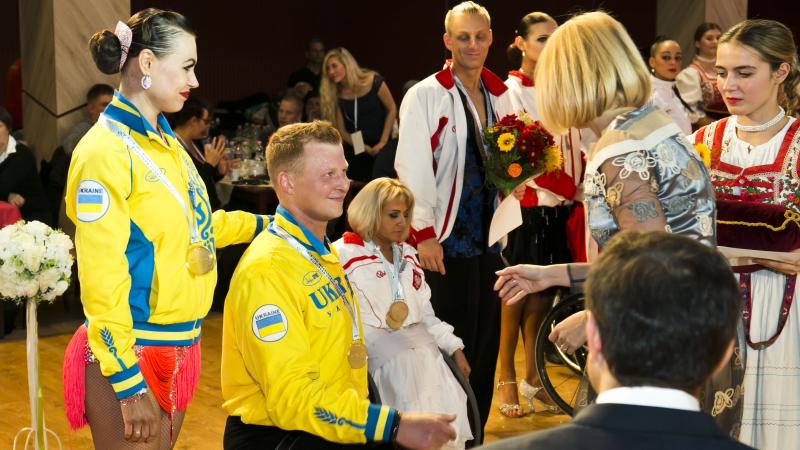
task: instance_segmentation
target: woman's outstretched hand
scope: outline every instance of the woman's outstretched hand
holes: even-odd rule
[[[529,294],[539,292],[554,286],[569,286],[569,280],[565,265],[539,266],[522,264],[505,268],[496,272],[498,279],[493,288],[498,291],[498,295],[505,304],[511,305],[521,300]]]

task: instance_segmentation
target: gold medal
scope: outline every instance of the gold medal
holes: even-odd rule
[[[388,314],[395,322],[403,323],[407,318],[409,313],[409,309],[406,303],[401,299],[399,299],[392,302],[389,309]]]
[[[359,369],[364,367],[367,363],[368,356],[368,352],[366,346],[359,341],[353,341],[350,346],[348,352],[348,361],[352,369]]]
[[[187,260],[186,264],[189,272],[195,275],[202,275],[208,273],[214,268],[215,260],[213,253],[205,247],[200,244],[193,244],[189,249],[187,256]]]
[[[396,330],[402,328],[403,324],[403,322],[394,320],[389,312],[387,312],[385,319],[386,323],[391,329]]]

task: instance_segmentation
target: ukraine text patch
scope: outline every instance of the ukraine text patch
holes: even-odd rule
[[[108,210],[110,202],[108,191],[101,183],[93,180],[82,180],[77,189],[76,202],[76,215],[78,220],[84,222],[93,222],[103,217]]]
[[[266,342],[274,342],[283,338],[286,334],[288,330],[288,322],[286,317],[282,310],[277,305],[268,304],[260,306],[254,313],[252,320],[252,328],[255,335],[259,340]]]

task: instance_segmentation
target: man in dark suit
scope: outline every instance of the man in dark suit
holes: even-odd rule
[[[701,412],[697,398],[701,385],[728,361],[733,351],[740,301],[737,284],[726,261],[714,250],[688,238],[664,232],[621,232],[610,241],[590,270],[585,288],[588,319],[586,327],[589,351],[587,370],[589,381],[599,394],[596,403],[585,408],[568,424],[545,431],[528,434],[482,447],[488,449],[628,449],[737,450],[750,448],[727,436],[716,424],[711,416]]]

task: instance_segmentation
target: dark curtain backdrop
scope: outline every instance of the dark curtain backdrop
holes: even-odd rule
[[[349,49],[360,63],[383,74],[398,102],[402,85],[409,79],[421,79],[440,68],[446,55],[442,42],[444,13],[456,0],[411,0],[396,2],[354,0],[259,1],[237,0],[205,2],[185,0],[131,0],[132,11],[152,6],[177,10],[188,17],[198,32],[199,65],[197,69],[201,86],[196,93],[212,102],[237,99],[257,92],[276,93],[285,87],[288,75],[303,64],[303,48],[309,37],[322,37],[327,47],[343,46]],[[624,24],[639,47],[647,48],[655,36],[656,20],[656,0],[611,0],[541,1],[485,0],[484,5],[491,11],[494,40],[486,66],[502,76],[510,68],[505,56],[505,49],[512,40],[519,19],[528,12],[539,10],[549,13],[561,23],[576,11],[604,8],[612,13]],[[0,0],[0,76],[5,80],[7,69],[19,54],[18,0]],[[799,39],[800,31],[800,3],[793,0],[749,0],[749,16],[781,20],[792,28]],[[4,102],[4,90],[0,88],[0,105]],[[113,29],[114,24],[104,24]]]

